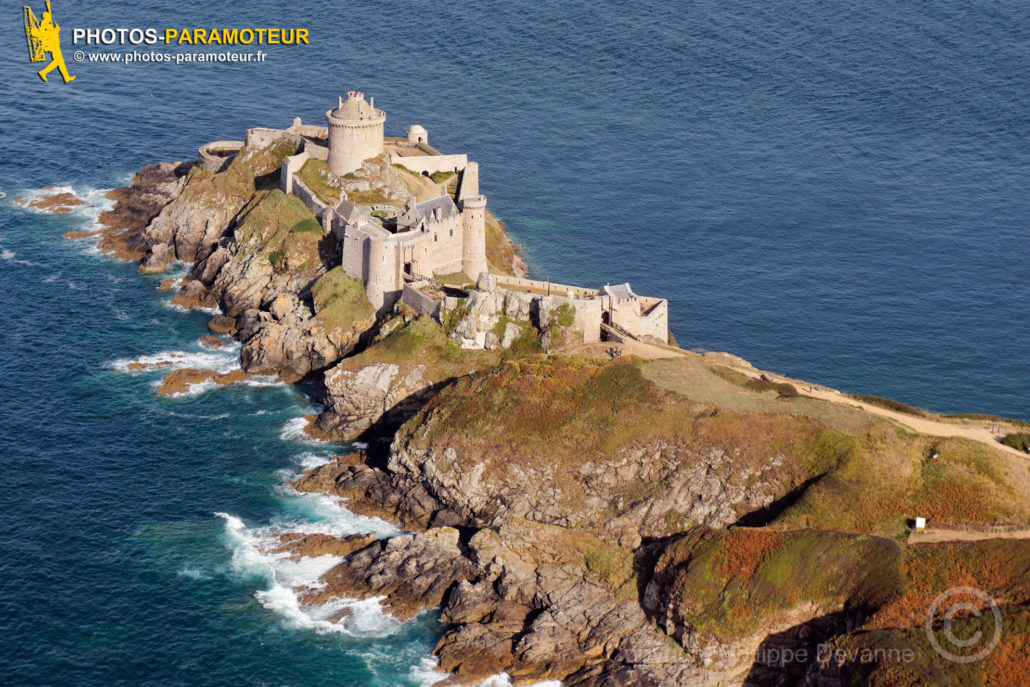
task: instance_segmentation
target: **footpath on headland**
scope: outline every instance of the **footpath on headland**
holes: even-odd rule
[[[711,361],[752,376],[766,375],[774,381],[792,384],[800,395],[861,409],[871,414],[886,418],[922,434],[944,438],[955,437],[964,438],[987,444],[993,448],[1013,454],[1025,459],[1030,459],[1026,453],[1001,443],[989,426],[962,424],[901,413],[853,398],[837,390],[750,367],[734,365],[725,362]],[[657,345],[635,340],[628,340],[615,346],[625,355],[635,355],[648,360],[698,355],[672,346]],[[611,344],[600,343],[581,347],[577,352],[593,355],[604,355]],[[992,426],[1005,425],[1000,422],[990,422]]]

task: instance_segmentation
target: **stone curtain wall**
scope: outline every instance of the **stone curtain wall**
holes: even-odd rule
[[[421,292],[417,289],[418,283],[413,284],[405,284],[403,289],[401,301],[412,307],[421,314],[426,314],[435,317],[436,313],[440,306],[440,302]],[[423,282],[422,283],[427,284],[430,282]]]
[[[288,140],[293,142],[300,148],[303,139],[298,135],[283,130],[264,128],[254,128],[246,130],[245,145],[251,149],[260,149],[282,140]]]
[[[467,154],[450,155],[406,156],[391,154],[391,164],[398,164],[413,172],[420,174],[424,173],[431,174],[438,172],[447,171],[451,172],[464,170],[468,163]]]
[[[286,158],[281,168],[280,175],[280,190],[287,194],[293,193],[293,188],[295,180],[295,175],[311,157],[305,149],[297,154]]]

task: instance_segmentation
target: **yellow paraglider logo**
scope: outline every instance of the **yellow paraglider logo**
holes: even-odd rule
[[[51,61],[45,68],[38,72],[41,79],[46,83],[48,74],[56,67],[67,84],[77,77],[69,75],[61,50],[59,37],[60,27],[53,20],[51,9],[50,0],[46,0],[46,10],[38,21],[29,6],[23,7],[26,37],[31,62],[40,62],[44,61],[46,53],[50,53]]]

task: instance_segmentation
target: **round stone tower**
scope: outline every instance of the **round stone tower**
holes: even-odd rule
[[[374,107],[374,99],[370,102],[366,101],[362,92],[348,92],[346,99],[340,98],[338,108],[326,112],[329,133],[328,140],[329,155],[328,160],[330,172],[338,176],[342,176],[359,168],[364,160],[380,155],[384,148],[384,125],[386,118],[385,112]]]
[[[488,263],[486,255],[485,234],[485,217],[487,198],[482,195],[475,195],[465,198],[462,203],[463,237],[463,249],[462,272],[472,279],[478,279],[480,273],[489,271]]]

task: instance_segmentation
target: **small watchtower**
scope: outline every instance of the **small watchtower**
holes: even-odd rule
[[[409,127],[407,134],[407,140],[410,145],[417,145],[421,143],[428,145],[428,135],[426,129],[420,125],[414,124]]]

